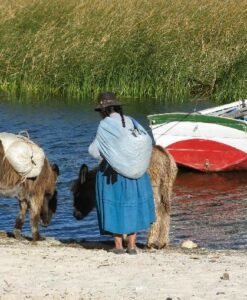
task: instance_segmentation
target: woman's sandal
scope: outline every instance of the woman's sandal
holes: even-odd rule
[[[113,249],[110,249],[107,251],[115,254],[122,254],[126,253],[125,249],[121,248],[111,248]]]
[[[137,252],[136,248],[127,248],[126,253],[130,254],[131,255],[136,255],[137,253]]]

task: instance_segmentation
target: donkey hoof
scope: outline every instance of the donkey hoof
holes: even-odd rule
[[[154,242],[152,243],[147,244],[147,247],[151,249],[155,249],[159,250],[165,248],[167,245],[167,243]]]
[[[36,234],[33,234],[33,240],[34,242],[39,241],[44,241],[45,239],[46,238],[42,236],[38,233],[34,233]]]
[[[14,229],[13,232],[13,236],[18,240],[23,240],[24,238],[21,233],[21,230],[19,229]]]

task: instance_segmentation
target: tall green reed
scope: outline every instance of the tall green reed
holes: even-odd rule
[[[113,90],[124,97],[152,97],[164,100],[181,101],[194,97],[204,97],[214,99],[218,102],[225,102],[246,97],[247,91],[246,79],[247,75],[247,0],[237,2],[233,0],[220,1],[212,0],[194,0],[190,1],[176,0],[155,0],[151,1],[135,0],[118,1],[114,0],[70,0],[54,0],[49,2],[45,0],[18,0],[14,1],[0,0],[0,89],[14,95],[58,95],[78,99],[94,97],[100,90]]]

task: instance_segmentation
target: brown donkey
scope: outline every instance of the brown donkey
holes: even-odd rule
[[[169,242],[170,217],[171,207],[171,195],[173,186],[177,172],[177,167],[174,160],[170,154],[159,146],[154,146],[153,148],[152,155],[148,171],[152,182],[152,185],[155,202],[156,221],[152,225],[148,234],[147,245],[149,247],[162,248],[166,246]],[[89,171],[87,165],[82,165],[80,169],[79,176],[72,186],[72,191],[74,199],[74,216],[77,220],[82,219],[91,212],[95,205],[95,180],[97,169]]]
[[[5,157],[3,146],[0,140],[0,196],[7,197],[16,197],[19,202],[19,213],[16,219],[15,227],[13,233],[16,238],[21,238],[21,232],[27,210],[30,210],[30,219],[33,241],[44,239],[40,236],[38,227],[40,220],[42,225],[46,226],[50,223],[53,213],[55,213],[57,204],[57,198],[56,183],[59,172],[57,164],[50,165],[46,157],[41,172],[37,177],[23,179],[13,168]]]

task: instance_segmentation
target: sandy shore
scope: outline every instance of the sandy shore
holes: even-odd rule
[[[203,249],[184,249],[180,247],[169,247],[164,250],[147,250],[143,248],[138,248],[138,255],[117,255],[107,252],[111,245],[100,243],[65,243],[51,239],[41,242],[34,243],[26,240],[20,241],[8,237],[2,233],[0,239],[0,271],[1,275],[0,286],[0,299],[106,299],[160,299],[164,300],[217,299],[247,299],[247,251],[220,250],[216,251]]]

